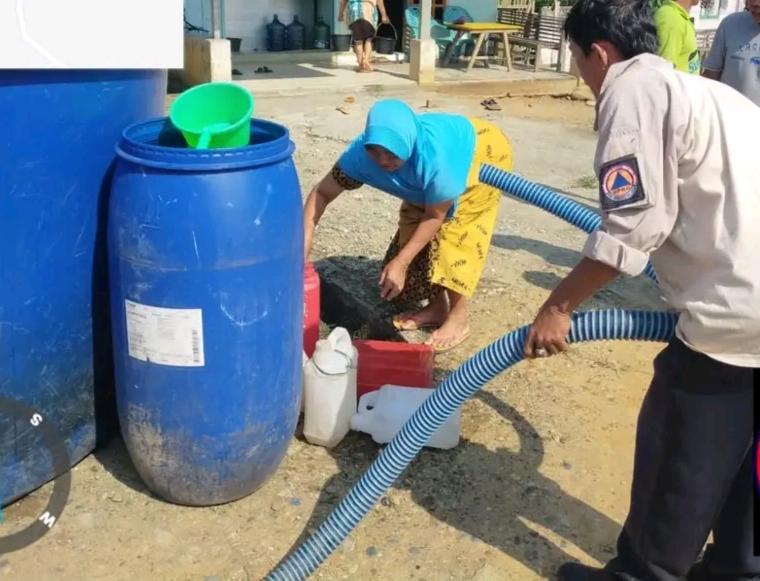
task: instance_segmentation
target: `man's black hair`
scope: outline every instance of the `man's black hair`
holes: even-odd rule
[[[602,41],[607,41],[618,50],[622,57],[626,60],[645,53],[657,53],[658,45],[657,32],[650,0],[576,0],[570,10],[563,27],[566,37],[579,47],[587,57],[591,52],[591,45]]]

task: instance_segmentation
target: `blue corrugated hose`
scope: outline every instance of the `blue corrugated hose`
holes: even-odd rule
[[[523,347],[529,325],[509,333],[476,353],[441,383],[379,455],[367,471],[312,536],[268,574],[264,581],[305,581],[338,547],[409,464],[433,434],[456,409],[494,377],[523,359]],[[574,342],[615,339],[664,342],[670,339],[674,332],[677,315],[666,312],[604,310],[574,314],[569,341]]]
[[[601,217],[593,211],[548,188],[532,182],[517,175],[487,164],[482,164],[479,174],[479,180],[483,183],[494,187],[544,210],[589,234],[599,228],[601,224]],[[648,263],[644,271],[653,281],[658,282],[652,265]]]

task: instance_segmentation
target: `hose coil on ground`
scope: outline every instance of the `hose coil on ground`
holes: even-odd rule
[[[317,531],[269,573],[264,581],[305,581],[338,547],[400,475],[444,421],[472,395],[497,375],[523,359],[523,345],[530,325],[527,325],[507,334],[476,353],[443,381],[416,411],[400,431],[382,451],[364,475],[334,509]],[[571,342],[617,339],[661,342],[668,341],[674,332],[678,315],[667,312],[604,310],[574,314],[569,340]]]

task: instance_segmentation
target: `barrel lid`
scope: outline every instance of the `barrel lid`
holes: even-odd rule
[[[120,158],[142,166],[179,171],[217,171],[261,167],[281,162],[291,157],[295,149],[294,143],[290,140],[289,131],[285,126],[271,121],[255,118],[251,119],[251,138],[248,145],[241,147],[206,150],[188,148],[183,137],[167,117],[159,117],[135,123],[124,129],[120,140],[116,147],[116,153]]]

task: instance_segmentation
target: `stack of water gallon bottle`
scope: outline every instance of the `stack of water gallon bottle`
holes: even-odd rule
[[[433,391],[434,350],[429,346],[387,341],[352,340],[348,330],[338,326],[324,339],[319,340],[319,278],[311,263],[307,263],[305,273],[305,303],[302,411],[304,415],[303,436],[309,443],[330,448],[337,446],[351,430],[369,434],[378,445],[388,443],[401,429],[406,422]],[[459,443],[461,418],[460,408],[429,439],[427,447],[450,450]]]

